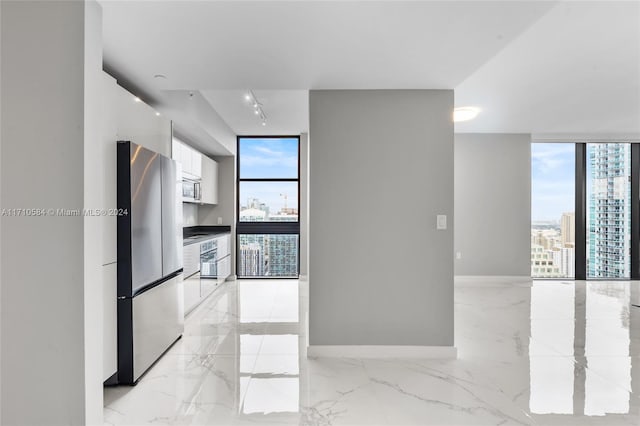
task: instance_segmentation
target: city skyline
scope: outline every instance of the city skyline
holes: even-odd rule
[[[298,179],[298,138],[288,138],[240,138],[239,149],[239,174],[240,182],[238,195],[242,206],[249,199],[256,198],[268,206],[269,214],[275,214],[279,211],[294,209],[298,210],[298,181],[245,181],[241,179]]]
[[[630,219],[631,207],[630,174],[630,145],[622,143],[588,143],[586,147],[587,160],[586,165],[586,265],[588,278],[628,278],[630,274]],[[575,215],[573,206],[575,170],[574,144],[532,144],[532,199],[531,264],[532,276],[544,278],[569,278],[575,274]]]

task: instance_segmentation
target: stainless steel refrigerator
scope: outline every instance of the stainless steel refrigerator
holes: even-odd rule
[[[118,329],[118,383],[134,384],[184,332],[184,316],[182,278],[182,181],[179,166],[175,161],[128,141],[119,141],[117,145],[117,201],[120,214],[117,219]]]

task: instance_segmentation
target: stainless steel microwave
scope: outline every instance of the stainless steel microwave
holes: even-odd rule
[[[200,182],[191,180],[183,179],[182,188],[183,201],[188,202],[199,202],[201,199],[201,187]]]

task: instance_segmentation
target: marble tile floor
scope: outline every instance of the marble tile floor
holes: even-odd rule
[[[111,425],[293,425],[640,425],[640,307],[640,282],[621,282],[469,280],[455,282],[455,343],[460,355],[454,360],[311,359],[306,357],[307,282],[292,280],[244,280],[226,283],[187,318],[184,337],[133,387],[105,388],[105,423]]]

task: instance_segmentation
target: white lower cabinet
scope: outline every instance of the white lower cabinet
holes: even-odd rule
[[[201,278],[200,282],[201,284],[201,295],[203,299],[205,298],[212,293],[215,289],[218,283],[219,282],[215,279],[211,278]]]
[[[226,278],[230,276],[231,272],[231,256],[227,256],[218,262],[218,278],[217,282],[220,283],[225,282]]]
[[[183,269],[184,277],[187,278],[200,270],[200,244],[191,244],[183,247]]]
[[[200,262],[201,244],[210,243],[210,240],[184,246],[184,276],[189,278],[184,279],[184,307],[185,315],[192,311],[195,307],[215,290],[217,286],[223,282],[231,273],[231,260],[230,249],[231,245],[230,234],[226,234],[213,238],[216,242],[218,261],[216,265],[217,269],[217,278],[201,278],[201,274],[194,273],[200,270]],[[201,273],[207,273],[206,263]]]
[[[185,315],[192,310],[200,303],[201,298],[200,277],[198,273],[188,278],[183,281],[184,293],[184,309]]]

